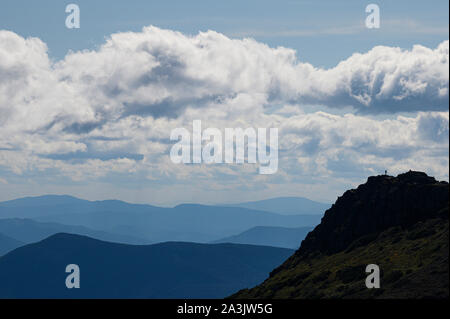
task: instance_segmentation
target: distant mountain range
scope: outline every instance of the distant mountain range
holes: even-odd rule
[[[411,171],[396,177],[385,175],[369,177],[366,183],[344,193],[325,213],[323,217],[319,214],[285,215],[242,207],[193,205],[182,205],[172,208],[130,204],[118,201],[90,202],[67,196],[49,196],[22,199],[0,203],[0,259],[0,298],[221,298],[229,295],[236,298],[449,298],[449,183],[439,182],[423,173]],[[81,269],[81,288],[68,290],[65,286],[65,267],[69,264],[78,264]],[[381,289],[367,289],[365,266],[375,264],[381,268]],[[133,245],[107,242],[83,236],[79,234],[120,242],[141,243],[156,241],[171,241],[166,243],[147,245]],[[177,242],[173,240],[227,243],[208,244]],[[280,247],[299,247],[297,251]],[[40,242],[27,244],[48,237]]]
[[[119,234],[114,234],[90,229],[86,227],[80,226],[65,225],[56,223],[49,223],[39,222],[29,219],[22,219],[17,218],[13,219],[0,219],[0,233],[1,233],[17,240],[25,244],[40,241],[52,235],[63,232],[88,236],[96,239],[119,243],[136,244],[149,244],[150,242],[146,240],[130,236]]]
[[[252,286],[265,279],[270,271],[293,253],[293,250],[271,247],[229,244],[199,244],[174,242],[143,246],[137,246],[104,242],[78,235],[56,234],[40,242],[21,247],[0,258],[0,298],[221,298],[243,288]],[[68,264],[77,264],[80,268],[80,289],[67,289],[65,285],[66,274],[65,269]]]
[[[317,214],[322,215],[332,205],[323,203],[310,200],[306,198],[300,197],[279,197],[275,198],[257,201],[253,201],[234,204],[226,204],[220,206],[231,207],[236,207],[245,208],[262,211],[270,212],[287,215]]]
[[[117,200],[89,201],[66,195],[46,195],[35,197],[26,197],[8,201],[0,202],[0,218],[33,218],[51,215],[62,214],[82,214],[102,211],[115,212],[153,212],[165,210],[164,208],[143,204],[132,204]]]
[[[0,234],[0,256],[1,256],[7,253],[12,250],[24,245],[25,243],[19,241],[13,238],[7,236],[1,233]]]
[[[302,241],[313,228],[309,227],[289,228],[283,227],[257,226],[250,229],[237,235],[231,236],[214,241],[213,243],[226,243],[247,244],[269,246],[294,249],[298,249]]]
[[[325,214],[320,224],[308,234],[295,254],[270,273],[270,278],[252,289],[246,289],[234,294],[231,298],[423,298],[449,298],[449,183],[439,182],[423,173],[411,171],[396,177],[384,175],[369,177],[366,183],[345,192]],[[380,267],[380,288],[368,289],[365,284],[367,274],[365,270],[368,264],[374,264]]]
[[[30,218],[36,221],[56,223],[66,225],[81,226],[115,235],[129,236],[121,242],[134,243],[133,239],[141,239],[148,242],[180,241],[199,242],[209,242],[245,231],[256,226],[298,227],[313,226],[320,222],[321,215],[294,215],[290,216],[238,207],[224,207],[187,204],[177,206],[173,208],[163,208],[149,205],[131,204],[120,201],[87,201],[68,196],[44,196],[32,198],[25,198],[0,203],[0,218]],[[70,232],[89,235],[98,238],[116,241],[116,238],[108,237],[105,233],[101,236],[87,232],[89,230],[71,230],[61,229],[60,232]]]

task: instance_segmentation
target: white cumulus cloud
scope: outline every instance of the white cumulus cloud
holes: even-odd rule
[[[296,183],[316,184],[319,178],[334,178],[333,183],[354,180],[386,169],[396,172],[409,169],[421,169],[443,178],[448,178],[448,150],[449,120],[448,112],[449,42],[444,40],[436,49],[417,45],[408,50],[392,47],[378,46],[367,52],[354,54],[331,69],[321,69],[298,59],[294,50],[281,47],[273,48],[251,39],[231,39],[212,30],[191,36],[155,27],[145,27],[142,31],[112,34],[98,50],[68,53],[63,60],[54,62],[48,57],[46,44],[36,38],[24,38],[10,31],[0,31],[0,164],[1,184],[16,182],[21,178],[61,176],[76,182],[99,179],[114,181],[128,179],[138,184],[143,182],[154,183],[160,188],[180,182],[202,181],[196,185],[200,191],[223,190],[280,189]],[[201,119],[205,127],[279,127],[280,151],[279,171],[275,176],[260,177],[253,166],[176,166],[169,161],[170,131],[176,127],[190,127],[193,119]],[[335,109],[353,110],[347,114],[330,114]],[[409,112],[408,117],[396,113]]]

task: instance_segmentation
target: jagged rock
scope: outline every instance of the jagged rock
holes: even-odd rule
[[[433,177],[429,177],[425,173],[411,171],[394,177],[385,175],[369,177],[366,183],[361,185],[357,188],[345,192],[325,214],[320,224],[311,232],[306,237],[297,253],[300,257],[315,251],[330,254],[344,250],[356,239],[369,234],[380,232],[394,226],[406,226],[431,217],[449,204],[448,182],[437,182]]]
[[[421,172],[410,171],[396,177],[385,175],[369,177],[366,183],[345,192],[325,214],[321,222],[313,231],[309,233],[295,254],[270,273],[269,278],[258,286],[238,292],[230,298],[449,298],[449,183],[439,182]],[[381,289],[368,289],[365,285],[365,266],[372,263],[379,265],[381,272]]]

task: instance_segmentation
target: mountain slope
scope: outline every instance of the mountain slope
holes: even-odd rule
[[[104,242],[81,236],[65,234],[57,234],[38,243],[21,247],[0,258],[0,298],[220,298],[238,289],[253,285],[264,278],[270,270],[292,254],[293,250],[279,248],[247,245],[223,244],[166,243],[144,246],[136,246]],[[65,284],[66,275],[65,270],[67,264],[77,264],[80,268],[80,289],[66,289]]]
[[[229,207],[238,207],[275,213],[287,215],[317,214],[322,215],[331,205],[323,203],[310,200],[306,198],[298,197],[279,197],[270,199],[240,203],[223,205]]]
[[[448,261],[449,243],[449,186],[447,182],[438,182],[424,173],[411,171],[396,177],[386,176],[370,177],[367,182],[356,189],[345,192],[327,212],[319,225],[303,241],[299,250],[282,265],[273,271],[268,279],[255,288],[238,292],[231,298],[423,298],[449,298],[449,265]],[[379,265],[381,272],[381,289],[367,289],[365,285],[365,267],[369,264]]]
[[[33,243],[44,239],[50,236],[61,232],[88,236],[96,239],[120,243],[133,244],[149,244],[149,241],[135,237],[119,234],[109,233],[95,230],[80,226],[66,225],[55,223],[49,223],[39,222],[29,219],[23,219],[15,218],[13,219],[0,219],[0,232],[8,236],[16,239],[24,243]]]
[[[312,227],[303,227],[295,228],[279,227],[261,226],[257,226],[239,234],[214,241],[214,243],[226,243],[247,244],[269,246],[286,248],[297,249],[301,242],[312,229]]]
[[[25,244],[15,239],[8,236],[3,235],[5,234],[0,233],[0,256],[1,256],[7,253],[12,250],[24,245]]]

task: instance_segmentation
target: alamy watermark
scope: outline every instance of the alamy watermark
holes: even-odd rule
[[[187,164],[191,163],[196,164],[204,163],[209,164],[215,163],[238,164],[248,163],[253,164],[259,163],[259,174],[273,174],[277,172],[278,168],[278,128],[270,128],[268,132],[266,128],[259,128],[256,130],[253,128],[225,128],[223,135],[221,130],[214,128],[208,128],[202,131],[201,120],[193,120],[192,136],[186,128],[176,128],[172,130],[170,137],[171,141],[179,141],[171,147],[170,155],[171,161],[176,164],[182,163]],[[269,143],[267,143],[267,132],[270,136]]]
[[[65,12],[70,14],[66,17],[66,19],[65,24],[68,29],[79,29],[80,27],[80,9],[78,5],[76,4],[70,4],[66,6]]]
[[[76,264],[70,264],[66,266],[65,272],[70,274],[66,277],[66,279],[65,284],[68,289],[72,289],[74,288],[79,289],[80,287],[80,269],[78,265]]]
[[[376,28],[376,29],[380,28],[380,9],[378,5],[376,4],[369,4],[368,6],[367,4],[365,11],[370,14],[366,17],[365,23],[366,27],[370,29]]]
[[[374,264],[369,264],[368,266],[367,264],[365,271],[370,274],[366,277],[365,283],[367,288],[371,289],[376,288],[380,288],[380,269],[378,265]]]

